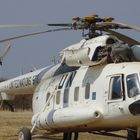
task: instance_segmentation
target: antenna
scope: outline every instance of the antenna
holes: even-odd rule
[[[23,66],[21,66],[20,71],[20,75],[23,75],[24,74],[23,70]]]

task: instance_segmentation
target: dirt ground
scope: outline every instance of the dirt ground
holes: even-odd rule
[[[32,112],[28,111],[20,111],[16,112],[4,111],[0,111],[0,140],[17,140],[18,136],[18,132],[20,128],[25,127],[31,128],[31,122]],[[123,138],[118,138],[103,136],[95,135],[87,133],[80,133],[80,135],[79,140],[111,140],[126,140]],[[60,134],[58,135],[50,136],[46,138],[44,139],[48,140],[62,140],[62,134]],[[120,134],[126,135],[126,132],[124,131],[119,131],[121,132],[116,132]],[[43,139],[45,138],[41,138],[35,137],[37,138],[33,138],[33,140],[45,140]]]

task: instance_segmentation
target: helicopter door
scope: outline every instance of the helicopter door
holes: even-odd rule
[[[74,78],[76,74],[76,71],[72,71],[74,72],[70,72],[68,76],[68,80],[67,78],[64,88],[65,86],[64,90],[63,99],[63,106],[64,108],[69,107],[69,103],[70,97],[69,99],[70,96],[71,86]]]
[[[110,78],[109,81],[108,97],[108,107],[109,115],[112,115],[110,116],[114,115],[116,116],[117,114],[117,116],[122,114],[123,112],[124,102],[125,98],[124,89],[124,81],[122,73],[121,75],[115,75],[108,77]]]

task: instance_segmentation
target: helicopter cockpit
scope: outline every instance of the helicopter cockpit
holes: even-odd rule
[[[131,114],[136,115],[140,115],[140,108],[139,110],[140,106],[140,97],[139,99],[140,95],[140,74],[138,73],[131,73],[133,74],[128,74],[126,77],[126,83],[127,91],[126,89],[127,94],[128,95],[126,95],[131,102],[129,106],[129,110]]]
[[[127,86],[127,90],[128,96],[131,100],[132,99],[134,98],[135,101],[129,105],[129,109],[131,113],[131,114],[135,115],[139,115],[140,113],[140,108],[139,110],[140,106],[140,100],[136,97],[140,95],[140,87],[139,74],[134,73],[136,74],[131,74],[126,77]]]
[[[130,98],[134,97],[138,95],[140,95],[140,84],[138,74],[134,73],[136,74],[131,74],[126,77],[127,89],[128,97]]]

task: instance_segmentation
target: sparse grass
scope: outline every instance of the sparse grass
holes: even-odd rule
[[[30,128],[31,126],[31,119],[32,113],[30,112],[14,112],[4,111],[0,111],[0,140],[15,140],[17,139],[17,135],[19,128],[24,127],[25,127],[25,126]]]
[[[26,127],[31,128],[31,122],[32,112],[28,111],[13,112],[5,111],[0,111],[0,140],[17,140],[17,134],[19,129],[23,127]],[[79,140],[95,140],[93,139],[100,140],[123,140],[125,139],[117,138],[116,138],[104,136],[95,135],[87,133],[80,133],[80,135]],[[55,135],[54,138],[53,136],[54,140],[58,139],[58,140],[62,140],[62,136],[61,134],[59,135]],[[35,138],[32,140],[43,140],[45,139]],[[122,133],[125,134],[125,132],[124,131],[122,131],[118,133]],[[51,137],[51,139],[48,138],[47,140],[53,140]]]

